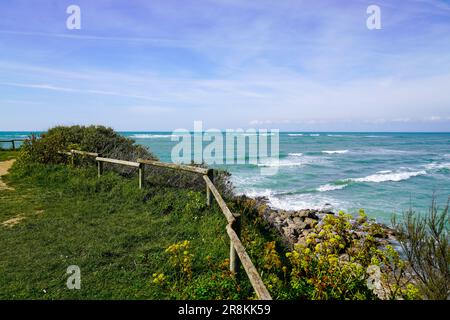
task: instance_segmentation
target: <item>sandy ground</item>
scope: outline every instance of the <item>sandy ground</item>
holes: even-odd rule
[[[2,176],[6,175],[13,164],[15,160],[13,160],[15,159],[11,160],[0,162],[0,191],[3,190],[14,190],[14,189],[7,186],[2,180]],[[21,215],[17,215],[17,216],[10,219],[1,223],[2,226],[11,228],[22,221],[25,218]]]
[[[12,160],[11,160],[0,162],[0,190],[13,190],[13,189],[7,186],[2,180],[2,176],[6,175],[11,167],[15,161],[14,159]]]
[[[24,219],[26,218],[21,215],[18,215],[8,220],[2,222],[1,225],[8,228],[11,228],[18,224]]]

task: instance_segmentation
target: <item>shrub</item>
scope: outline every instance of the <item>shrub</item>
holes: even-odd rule
[[[397,299],[416,299],[421,298],[407,273],[408,267],[407,262],[402,260],[398,252],[379,237],[381,233],[380,226],[374,226],[366,220],[363,211],[358,220],[362,224],[357,233],[352,223],[353,219],[350,215],[341,212],[336,215],[327,214],[320,223],[315,226],[307,236],[304,243],[296,245],[294,249],[287,252],[282,257],[283,247],[278,246],[274,241],[263,244],[254,241],[250,242],[248,251],[256,263],[264,282],[274,299],[318,299],[322,300]]]
[[[62,163],[69,163],[69,158],[65,155],[58,154],[58,151],[67,151],[74,149],[90,152],[98,153],[105,157],[130,161],[135,161],[139,158],[157,160],[156,156],[151,153],[146,147],[135,144],[134,140],[123,137],[112,129],[102,126],[59,126],[51,129],[40,137],[33,136],[25,142],[18,158],[18,166],[33,163],[53,164]],[[197,174],[155,167],[147,167],[145,179],[149,185],[188,188],[197,191],[205,191],[204,179]],[[232,196],[232,186],[227,172],[215,170],[215,184],[224,196]],[[105,164],[104,169],[114,171],[126,176],[136,175],[136,169],[113,164]],[[93,158],[76,155],[74,164],[93,164]]]
[[[115,132],[113,129],[101,126],[71,126],[69,127],[59,126],[49,130],[38,139],[34,136],[25,142],[19,160],[23,160],[27,162],[34,162],[47,164],[52,163],[63,163],[68,161],[67,156],[58,154],[58,151],[67,151],[72,149],[76,149],[84,151],[98,153],[105,157],[107,157],[124,160],[135,161],[139,158],[156,159],[154,155],[144,147],[134,144],[134,141],[126,138]],[[129,174],[135,170],[126,167],[109,165],[107,167],[112,168],[122,174]],[[89,160],[87,157],[77,156],[76,158],[78,163],[83,163]]]
[[[192,280],[192,260],[194,256],[190,251],[190,241],[186,240],[185,241],[173,244],[164,251],[170,255],[170,261],[173,267],[178,271],[177,274],[181,275],[181,279],[186,280]]]
[[[195,255],[192,253],[191,242],[187,240],[175,243],[169,246],[165,251],[173,268],[169,274],[159,273],[154,273],[152,279],[152,284],[158,286],[165,291],[170,293],[170,296],[176,299],[205,300],[217,299],[221,300],[238,299],[250,296],[253,290],[249,287],[242,287],[241,281],[233,273],[228,270],[229,262],[228,258],[218,263],[214,262],[210,255],[206,257],[205,265],[208,271],[206,275],[199,277],[193,275],[193,264]]]
[[[417,279],[419,288],[421,293],[425,298],[435,300],[447,300],[450,296],[450,257],[449,234],[449,226],[448,203],[439,215],[434,197],[428,215],[424,216],[417,216],[411,208],[403,214],[403,220],[399,222],[393,217],[393,225],[397,231],[399,240],[405,255]]]

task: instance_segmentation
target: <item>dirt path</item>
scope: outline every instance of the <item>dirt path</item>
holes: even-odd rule
[[[6,175],[11,167],[15,161],[15,159],[14,159],[12,160],[11,160],[0,162],[0,190],[14,190],[14,189],[7,186],[2,180],[2,176]]]

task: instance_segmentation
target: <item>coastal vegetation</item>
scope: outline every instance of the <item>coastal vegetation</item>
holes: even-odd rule
[[[4,150],[0,149],[0,161],[5,161],[13,159],[17,157],[18,153],[18,151],[6,150]]]
[[[150,151],[108,128],[75,126],[54,128],[38,139],[34,136],[22,146],[20,152],[0,151],[0,161],[14,157],[18,158],[8,176],[2,179],[15,190],[0,191],[0,299],[252,299],[257,298],[244,272],[234,274],[229,271],[229,241],[225,232],[225,218],[216,206],[206,207],[204,182],[189,174],[158,169],[146,170],[146,187],[142,190],[136,188],[137,173],[111,164],[99,180],[91,159],[79,156],[72,161],[57,151],[75,149],[99,153],[105,156],[134,161],[138,158],[157,159]],[[231,210],[242,215],[241,239],[270,293],[274,299],[445,299],[448,295],[449,248],[448,243],[448,209],[439,215],[435,205],[428,218],[418,219],[412,212],[393,224],[395,230],[391,230],[369,219],[362,209],[357,218],[342,212],[277,212],[253,199],[233,196],[227,173],[216,171],[217,182]],[[68,290],[66,270],[69,265],[77,265],[81,268],[82,290]],[[403,251],[395,247],[388,235],[396,235]],[[289,242],[289,237],[294,237],[296,242]]]
[[[418,215],[411,209],[405,212],[401,220],[393,219],[393,225],[397,230],[398,238],[405,256],[414,273],[417,284],[424,298],[432,300],[445,300],[450,298],[450,260],[448,203],[440,213],[437,206],[434,198],[428,215],[422,216]]]

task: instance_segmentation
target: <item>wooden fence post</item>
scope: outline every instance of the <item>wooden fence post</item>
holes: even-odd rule
[[[14,152],[16,150],[15,146],[15,142],[16,141],[12,140],[12,145]]]
[[[103,172],[103,163],[101,161],[97,161],[98,174],[98,178],[100,178]]]
[[[144,164],[140,163],[139,170],[139,189],[143,189],[144,185]]]
[[[207,206],[210,207],[212,203],[212,197],[210,188],[206,184],[206,190],[207,202]],[[214,182],[214,171],[211,169],[209,169],[207,173],[207,175],[211,181],[213,184]]]
[[[232,242],[231,240],[230,242],[230,271],[236,274],[239,272],[239,268],[240,266],[239,262],[239,258]],[[231,226],[232,229],[234,230],[240,240],[241,234],[241,218],[240,214],[233,214],[235,220]]]

